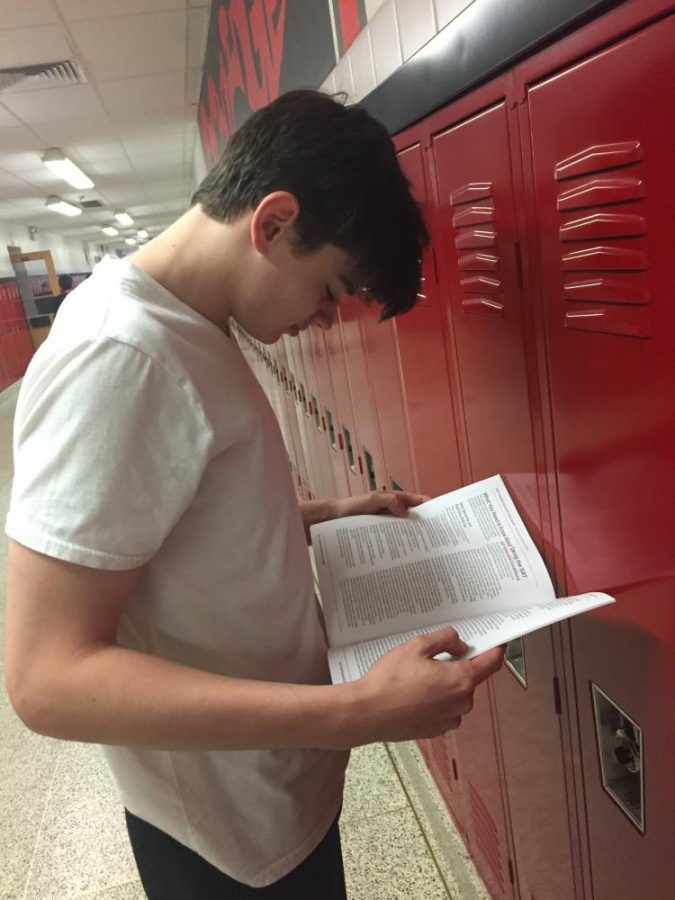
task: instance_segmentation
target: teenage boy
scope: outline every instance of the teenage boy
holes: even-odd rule
[[[452,628],[412,641],[387,655],[356,683],[331,687],[306,546],[306,528],[313,522],[360,512],[406,513],[422,497],[381,492],[345,499],[297,504],[277,421],[228,328],[229,319],[266,344],[315,324],[329,329],[340,295],[366,286],[390,317],[414,305],[426,232],[386,131],[363,111],[304,90],[285,95],[247,119],[196,193],[193,207],[129,261],[104,262],[68,300],[25,377],[17,407],[14,482],[7,524],[10,546],[5,676],[13,704],[30,729],[64,739],[102,743],[120,789],[141,878],[151,900],[203,900],[252,897],[333,900],[345,897],[337,824],[348,748],[370,742],[431,736],[456,727],[471,708],[474,687],[500,666],[500,650],[471,661],[435,662],[439,651],[461,654],[466,649]]]

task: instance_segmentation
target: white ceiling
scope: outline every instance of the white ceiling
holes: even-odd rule
[[[123,237],[141,227],[155,233],[185,210],[193,187],[193,168],[197,130],[197,107],[208,24],[210,0],[0,0],[0,68],[75,59],[88,81],[83,84],[47,87],[42,79],[32,78],[0,92],[0,220],[30,225],[68,237],[116,246],[120,239],[110,239],[101,233],[101,226],[114,223],[112,212],[123,208],[135,219],[135,228],[124,230]],[[93,190],[77,191],[50,172],[40,159],[48,147],[60,147],[95,183]],[[105,207],[70,219],[45,208],[45,200],[51,193],[71,202],[99,199]]]

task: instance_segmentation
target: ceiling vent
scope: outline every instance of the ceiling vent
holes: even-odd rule
[[[92,200],[79,201],[79,204],[82,208],[87,209],[96,209],[103,208],[104,204],[100,200],[94,199]]]
[[[31,87],[55,87],[72,85],[86,82],[87,80],[78,62],[74,60],[64,60],[55,62],[12,67],[0,69],[0,91],[5,91],[23,82],[29,81]]]

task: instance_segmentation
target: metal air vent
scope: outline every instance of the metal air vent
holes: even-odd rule
[[[95,200],[90,200],[80,201],[79,205],[85,209],[96,209],[103,208],[104,204],[99,200],[93,199]]]
[[[54,87],[72,85],[86,82],[87,80],[78,62],[74,60],[63,60],[54,62],[13,67],[0,69],[0,91],[5,91],[26,80],[30,79],[34,81],[38,79],[42,82],[41,87]]]

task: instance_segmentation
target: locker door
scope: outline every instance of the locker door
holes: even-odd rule
[[[364,490],[376,490],[384,484],[386,479],[380,430],[363,343],[360,322],[363,311],[363,306],[359,298],[346,296],[341,300],[338,312],[338,321],[334,328],[339,326],[344,350],[347,376],[352,403],[359,451],[359,470],[363,472]]]
[[[282,374],[280,401],[287,430],[287,450],[295,481],[296,489],[301,497],[305,497],[303,473],[306,471],[296,412],[296,401],[294,391],[294,378],[290,369],[290,364],[283,338],[275,344]]]
[[[317,479],[315,493],[317,497],[328,498],[336,496],[335,484],[329,459],[326,454],[325,440],[323,430],[319,383],[316,377],[310,331],[304,331],[297,338],[305,372],[310,418],[308,425],[308,432],[309,444]]]
[[[303,468],[300,474],[307,488],[316,496],[317,479],[314,472],[314,458],[308,432],[308,409],[306,393],[304,369],[300,352],[300,346],[297,338],[284,335],[282,339],[285,346],[289,369],[293,379],[294,397],[294,411],[297,424],[297,436],[302,454],[302,462]]]
[[[447,492],[463,484],[461,473],[453,406],[450,392],[440,305],[434,270],[433,250],[427,250],[423,259],[423,279],[417,305],[408,313],[395,319],[393,325],[396,336],[407,410],[410,426],[410,435],[419,491],[434,496]],[[418,143],[398,153],[399,164],[411,184],[416,199],[428,211],[430,206],[427,187],[422,146]]]
[[[400,489],[417,491],[417,480],[414,472],[407,412],[401,379],[400,361],[393,322],[389,320],[380,323],[381,306],[375,303],[363,308],[360,321],[362,338],[379,422],[386,477],[379,486],[382,490]]]
[[[311,326],[308,330],[314,362],[314,367],[319,393],[320,412],[323,429],[323,455],[328,462],[332,473],[335,486],[335,496],[344,497],[349,495],[345,456],[340,444],[339,423],[335,397],[328,360],[324,331],[319,326]]]
[[[671,687],[675,682],[674,546],[675,372],[675,259],[672,214],[675,203],[673,164],[675,89],[673,66],[675,19],[669,17],[548,79],[529,90],[535,200],[533,207],[539,241],[562,537],[567,591],[606,590],[618,599],[609,610],[575,618],[570,624],[578,700],[594,895],[597,899],[672,898],[675,884],[675,778],[672,765],[675,713]]]
[[[444,251],[441,287],[449,298],[449,314],[459,368],[462,416],[472,480],[501,473],[533,537],[541,547],[542,522],[533,435],[537,421],[528,374],[524,297],[514,203],[515,195],[511,162],[511,136],[505,103],[499,103],[433,137],[439,208],[439,239]],[[559,708],[555,701],[556,674],[550,628],[524,638],[509,648],[513,667],[506,666],[491,682],[494,716],[498,729],[519,883],[523,897],[568,900],[576,895],[573,859],[577,849],[571,837]],[[460,730],[457,737],[462,761],[470,754],[466,735]],[[525,677],[521,680],[523,658],[527,661]]]
[[[359,467],[359,457],[353,408],[346,368],[346,362],[338,313],[331,329],[325,333],[325,339],[331,378],[334,390],[336,409],[336,429],[338,429],[338,442],[345,456],[349,495],[361,494],[368,489],[362,464]]]

